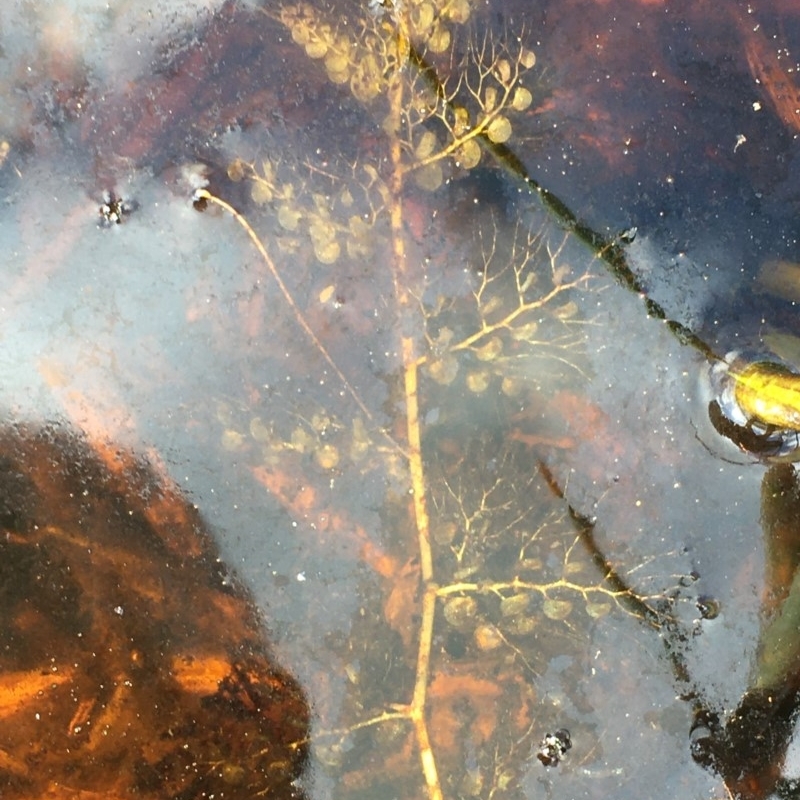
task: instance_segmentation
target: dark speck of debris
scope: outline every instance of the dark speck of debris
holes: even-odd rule
[[[705,596],[702,596],[697,599],[697,607],[702,618],[706,620],[712,620],[718,617],[721,609],[719,601],[713,598]]]
[[[105,191],[103,194],[103,203],[99,206],[100,224],[101,227],[108,227],[114,224],[121,224],[124,217],[131,213],[135,208],[135,204],[118,197],[112,192]]]
[[[537,754],[537,758],[547,767],[554,767],[558,765],[572,745],[569,731],[565,729],[560,729],[553,733],[546,734],[539,747]]]

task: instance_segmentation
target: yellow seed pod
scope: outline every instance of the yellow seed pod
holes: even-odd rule
[[[427,49],[434,53],[441,53],[446,51],[450,45],[451,37],[449,30],[437,22],[427,39]]]
[[[366,103],[375,98],[381,91],[384,84],[376,58],[372,53],[368,53],[359,62],[350,79],[350,86],[352,94],[360,101]]]
[[[419,117],[425,117],[433,114],[438,113],[439,99],[433,87],[426,83],[422,84],[417,83],[410,87],[410,97],[408,103],[409,108],[414,110]]]
[[[224,450],[230,451],[234,451],[239,449],[243,446],[245,438],[242,434],[232,429],[224,430],[221,440],[221,444]]]
[[[328,78],[333,84],[342,85],[347,84],[350,79],[351,75],[349,68],[339,72],[335,72],[328,70]]]
[[[512,617],[527,611],[530,604],[530,595],[526,593],[521,593],[502,598],[500,605],[500,612],[503,617]]]
[[[369,224],[361,217],[357,215],[352,215],[348,221],[348,226],[351,236],[358,238],[364,238],[369,236],[371,229]]]
[[[303,426],[298,426],[292,432],[289,443],[292,448],[297,452],[304,453],[313,448],[316,443],[315,439]]]
[[[561,621],[566,619],[572,611],[573,606],[572,602],[567,600],[548,599],[544,601],[542,609],[545,616],[552,620]]]
[[[322,469],[333,469],[339,464],[339,453],[337,448],[330,444],[325,444],[318,448],[315,452],[314,456],[317,463]]]
[[[339,196],[339,202],[345,207],[349,208],[354,204],[354,199],[348,187],[345,186],[342,190]]]
[[[511,124],[507,118],[503,116],[497,116],[490,123],[486,131],[487,135],[492,142],[499,144],[506,142],[510,137],[512,133],[512,128]]]
[[[356,259],[371,255],[373,249],[370,241],[364,238],[358,238],[348,237],[345,242],[347,252],[350,257]]]
[[[413,35],[420,39],[426,38],[434,21],[435,14],[433,6],[429,2],[424,2],[411,10],[409,17]]]
[[[326,54],[324,63],[326,70],[329,74],[345,72],[349,69],[349,54],[345,51],[338,49],[334,50],[332,49]]]
[[[295,19],[288,23],[290,28],[293,41],[299,45],[304,46],[311,40],[312,32],[306,21],[298,19]]]
[[[336,228],[334,224],[328,220],[318,217],[313,220],[309,227],[309,233],[315,244],[327,244],[336,238]]]
[[[532,287],[537,280],[538,276],[535,270],[531,269],[524,277],[519,284],[519,292],[524,294],[526,292]]]
[[[273,192],[268,183],[260,179],[256,179],[253,184],[251,190],[251,196],[254,202],[261,205],[271,202],[273,198]]]
[[[527,635],[535,631],[539,621],[535,615],[531,614],[518,615],[505,620],[503,624],[504,630],[513,635],[520,636]]]
[[[362,71],[357,70],[350,76],[350,89],[355,98],[361,102],[367,103],[377,97],[380,92],[381,84],[378,80],[369,77]]]
[[[354,462],[358,462],[368,451],[371,443],[367,429],[362,419],[357,417],[353,421],[352,437],[350,447],[350,457]]]
[[[455,333],[452,329],[446,326],[440,328],[436,338],[431,340],[436,350],[440,352],[450,344],[453,340]],[[441,308],[444,303],[447,302],[446,298],[440,295],[437,299],[437,307]]]
[[[227,167],[227,174],[230,180],[237,182],[241,181],[244,177],[248,166],[242,159],[237,158]]]
[[[452,597],[447,599],[444,604],[443,613],[444,617],[448,624],[457,629],[462,631],[472,629],[475,623],[475,619],[478,609],[478,605],[475,599],[471,597]]]
[[[267,159],[263,159],[261,163],[261,169],[264,180],[270,183],[274,183],[275,173],[275,169],[271,161]]]
[[[231,786],[241,786],[245,781],[247,777],[247,774],[244,768],[238,765],[230,763],[226,763],[221,766],[220,772],[223,782]]]
[[[276,240],[276,244],[280,252],[286,255],[293,255],[297,254],[300,248],[300,241],[296,237],[280,236]]]
[[[483,393],[490,386],[490,374],[485,371],[481,370],[468,373],[466,380],[466,384],[469,391],[478,394]]]
[[[605,616],[610,613],[612,607],[609,602],[586,602],[586,610],[589,616],[596,619]]]
[[[511,329],[511,337],[516,341],[530,341],[536,334],[538,330],[538,321],[533,321]]]
[[[338,260],[341,250],[339,243],[335,239],[330,241],[324,242],[314,241],[314,250],[316,258],[323,264],[333,264]]]
[[[554,308],[553,313],[556,318],[563,320],[574,318],[578,313],[578,305],[573,301],[569,301],[555,309]]]
[[[318,212],[318,218],[328,219],[330,217],[331,199],[329,194],[318,192],[311,192],[311,197]]]
[[[526,110],[532,104],[532,95],[530,91],[524,87],[520,86],[517,86],[512,97],[511,106],[513,109],[520,112]]]
[[[325,57],[324,65],[329,78],[331,82],[339,85],[346,84],[349,80],[352,72],[351,47],[350,43],[345,37],[338,37],[336,41],[331,45]]]
[[[800,431],[800,374],[792,372],[782,365],[770,362],[757,362],[740,369],[731,369],[730,375],[735,380],[734,398],[744,414],[750,421],[785,430]]]
[[[305,43],[305,51],[309,58],[314,59],[320,59],[326,56],[330,47],[324,39],[319,38],[315,38]]]
[[[563,572],[564,578],[569,576],[572,580],[578,575],[585,571],[586,565],[580,561],[571,561],[564,565]]]
[[[433,153],[437,145],[436,135],[431,131],[425,131],[420,138],[415,150],[415,155],[417,159],[421,161],[425,159]]]
[[[501,392],[508,397],[514,397],[520,394],[525,384],[518,378],[510,376],[504,376],[501,383]]]
[[[216,413],[217,421],[226,427],[232,427],[235,423],[235,416],[229,404],[221,402],[217,404]]]
[[[311,418],[311,427],[319,433],[323,433],[329,429],[333,423],[333,422],[327,414],[313,414]]]
[[[473,636],[476,646],[483,652],[494,650],[503,645],[504,641],[502,634],[497,629],[494,625],[484,624],[477,627],[474,632]]]
[[[486,88],[484,95],[483,106],[485,113],[490,114],[494,109],[497,102],[497,90],[493,85]]]
[[[414,174],[414,180],[419,187],[427,191],[434,191],[440,187],[443,181],[443,174],[441,164],[437,162],[432,162],[415,171]]]
[[[519,65],[526,69],[531,69],[535,65],[536,61],[536,57],[534,52],[528,49],[524,49],[520,52],[519,59]]]
[[[473,352],[480,361],[493,361],[502,353],[503,347],[502,338],[495,336],[488,340],[485,344],[480,347],[474,348]]]
[[[269,428],[260,417],[255,417],[250,420],[249,428],[250,434],[252,438],[261,443],[266,443],[270,441],[271,437],[271,432]]]
[[[462,168],[468,170],[474,168],[480,162],[481,156],[481,147],[475,139],[469,139],[457,150],[455,156],[457,165]]]
[[[442,358],[435,360],[428,364],[428,373],[433,380],[441,385],[447,385],[451,384],[457,375],[459,370],[458,361],[451,355],[447,355]]]
[[[457,24],[463,24],[467,22],[471,14],[471,8],[469,0],[452,0],[441,12],[443,16]]]
[[[291,206],[284,204],[278,210],[278,214],[277,216],[279,225],[285,230],[290,231],[296,230],[302,215],[299,211]]]
[[[499,59],[495,64],[495,74],[500,83],[506,86],[510,81],[512,72],[511,65],[507,59]]]
[[[503,301],[501,297],[497,294],[493,294],[487,302],[482,305],[480,311],[483,316],[487,316],[502,307]]]
[[[470,130],[470,114],[468,109],[462,106],[456,106],[453,110],[453,114],[454,118],[452,128],[453,136],[458,139]]]
[[[327,286],[319,293],[318,298],[319,302],[324,305],[328,303],[334,295],[336,287],[332,284]]]
[[[439,545],[450,545],[454,540],[459,530],[458,526],[455,522],[449,521],[432,526],[431,532],[433,540]]]

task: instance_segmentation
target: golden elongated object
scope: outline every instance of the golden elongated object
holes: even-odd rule
[[[710,421],[718,433],[734,442],[738,448],[762,459],[798,460],[800,456],[800,374],[783,361],[733,352],[713,363],[709,374],[711,394],[708,410]]]
[[[742,368],[731,367],[729,374],[733,382],[733,397],[740,410],[749,423],[785,430],[800,431],[800,375],[778,363],[765,361],[750,364]]]

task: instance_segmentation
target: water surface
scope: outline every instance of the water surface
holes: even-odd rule
[[[0,232],[3,244],[2,397],[8,421],[54,419],[160,459],[210,524],[224,557],[253,592],[285,666],[300,677],[316,714],[308,792],[311,797],[405,796],[628,797],[723,796],[722,775],[691,758],[689,734],[698,703],[725,718],[755,679],[769,547],[762,515],[764,466],[721,439],[709,424],[701,386],[708,359],[646,313],[645,295],[719,355],[737,347],[763,348],[794,331],[794,304],[764,278],[764,264],[793,261],[797,244],[795,76],[800,21],[790,3],[749,8],[621,2],[513,4],[467,11],[458,4],[436,23],[426,2],[414,7],[416,60],[404,65],[399,99],[383,85],[395,66],[371,66],[394,21],[392,8],[334,5],[157,4],[149,15],[129,5],[41,4],[2,13],[5,157]],[[463,102],[475,126],[499,103],[507,104],[479,150],[436,159],[460,125],[455,107]],[[645,607],[674,614],[675,627],[657,632],[606,580],[587,548],[586,534]],[[212,202],[199,214],[192,197],[200,185],[243,213],[266,248],[265,261],[238,220]],[[546,768],[536,756],[546,734],[569,728],[573,746],[559,766]],[[423,712],[437,774],[419,766],[420,736],[407,704]],[[614,243],[639,283],[635,293],[611,269],[602,242]],[[559,201],[558,207],[520,182],[521,170]],[[497,146],[507,147],[518,166],[497,165]]]

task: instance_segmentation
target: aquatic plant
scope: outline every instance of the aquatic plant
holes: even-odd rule
[[[239,209],[210,186],[196,190],[196,205],[224,209],[250,238],[299,337],[282,332],[281,345],[306,356],[284,362],[300,376],[308,360],[318,363],[320,390],[300,396],[273,390],[262,414],[221,402],[222,445],[252,460],[252,473],[290,512],[357,552],[373,573],[364,577],[361,614],[343,651],[348,691],[315,738],[316,751],[346,790],[374,794],[386,783],[397,796],[418,796],[419,786],[397,783],[415,758],[427,797],[516,795],[524,761],[541,740],[577,724],[536,694],[536,679],[554,656],[582,650],[587,626],[628,613],[657,622],[656,603],[671,591],[671,583],[637,574],[636,590],[624,574],[642,573],[646,564],[613,565],[593,546],[591,523],[569,511],[549,464],[589,435],[602,446],[616,447],[609,423],[582,393],[589,369],[584,353],[592,300],[609,283],[599,259],[538,203],[517,206],[512,215],[479,188],[537,93],[536,57],[523,36],[476,35],[467,0],[421,0],[326,12],[308,4],[285,5],[276,15],[294,41],[340,93],[342,114],[358,113],[361,124],[321,164],[283,152],[233,153],[226,175],[249,190],[249,209]],[[324,485],[356,487],[377,473],[388,489],[380,501],[383,535],[326,503]],[[382,354],[323,328],[322,315],[350,312],[350,325],[386,342]],[[475,192],[456,215],[448,207],[449,193]],[[313,288],[301,296],[296,273],[306,276]],[[388,386],[388,398],[373,389],[376,373]],[[585,738],[574,750],[589,757]],[[385,767],[375,774],[375,749]]]

